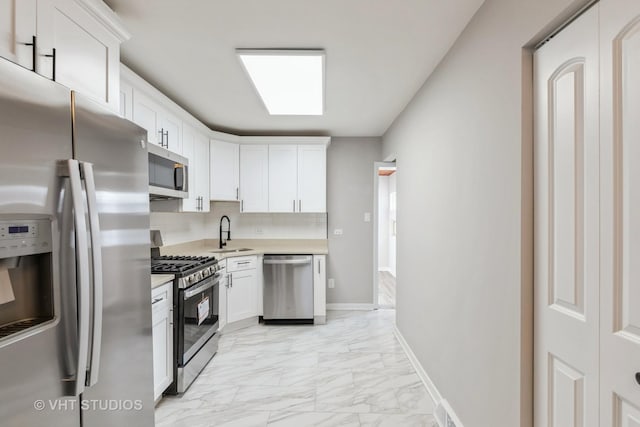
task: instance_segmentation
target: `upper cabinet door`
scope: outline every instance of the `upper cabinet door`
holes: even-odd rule
[[[196,149],[195,132],[188,126],[184,126],[183,145],[182,155],[189,160],[188,171],[188,181],[189,199],[182,199],[182,211],[187,212],[195,212],[199,211],[199,204],[196,181],[196,164],[195,166]]]
[[[281,145],[271,144],[269,147],[269,212],[296,212],[298,208],[297,185],[298,165],[298,145]]]
[[[136,90],[133,95],[133,121],[140,126],[147,130],[148,134],[148,142],[159,145],[162,145],[161,136],[159,130],[159,107],[154,102],[139,91]]]
[[[163,139],[164,147],[176,153],[182,153],[182,123],[180,119],[168,113],[161,110],[159,118],[159,128],[163,135]]]
[[[37,37],[38,43],[37,72],[70,88],[93,98],[111,108],[114,112],[119,112],[120,106],[119,79],[120,40],[93,17],[75,0],[37,0]]]
[[[209,193],[210,193],[209,186],[210,181],[209,170],[209,156],[210,152],[209,141],[207,137],[199,133],[196,133],[195,138],[195,159],[189,163],[195,166],[195,173],[196,193],[200,201],[200,212],[210,212]]]
[[[269,176],[268,153],[268,145],[242,145],[240,148],[240,184],[241,206],[241,212],[268,212],[268,180]]]
[[[211,140],[210,147],[210,199],[221,201],[235,201],[239,200],[239,145],[235,143],[230,143],[221,141]]]
[[[298,212],[321,213],[326,212],[326,146],[321,144],[315,144],[311,145],[298,145]]]
[[[133,87],[129,84],[121,80],[120,85],[120,107],[119,111],[121,116],[133,122]]]
[[[22,66],[29,69],[34,70],[34,50],[33,41],[36,34],[36,0],[0,0],[0,56],[1,56]]]

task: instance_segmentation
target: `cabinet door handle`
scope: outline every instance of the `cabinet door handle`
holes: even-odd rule
[[[239,189],[237,186],[236,191],[236,200],[239,200]]]
[[[296,203],[294,199],[293,201],[293,212],[296,212],[295,206],[296,208]]]
[[[34,36],[32,36],[32,40],[31,43],[24,43],[24,45],[29,46],[31,46],[32,50],[32,66],[31,70],[32,72],[36,72],[36,66],[37,46],[37,38],[34,34]]]
[[[168,130],[164,132],[164,136],[166,136],[166,140],[165,147],[166,148],[168,149],[169,147],[169,134]]]
[[[52,54],[51,54],[44,55],[45,57],[52,58],[52,79],[55,83],[56,79],[56,48],[53,48],[52,50]]]
[[[164,129],[162,128],[158,131],[160,138],[160,139],[159,143],[161,147],[164,147]]]
[[[299,208],[298,211],[301,212],[301,200],[298,200],[298,204]]]
[[[321,273],[321,263],[319,258],[318,260],[318,275],[322,274]]]
[[[243,212],[244,210],[244,202],[245,201],[241,200],[241,207],[240,211]]]

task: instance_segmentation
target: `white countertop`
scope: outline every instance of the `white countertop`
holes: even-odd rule
[[[174,275],[168,274],[151,274],[151,289],[153,289],[158,287],[166,283],[174,280]]]
[[[218,240],[200,240],[176,245],[166,246],[161,249],[161,255],[212,256],[221,259],[232,257],[269,254],[300,254],[323,255],[328,254],[328,240],[324,239],[308,239],[304,240],[300,239],[237,239],[239,240],[229,240],[223,250],[247,248],[252,250],[237,252],[221,252],[219,248],[219,244]]]

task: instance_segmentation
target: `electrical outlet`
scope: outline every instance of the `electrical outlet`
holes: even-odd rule
[[[335,280],[333,278],[329,278],[328,281],[328,288],[332,288],[331,289],[335,288]]]
[[[263,232],[264,232],[262,227],[261,226],[257,226],[259,227],[256,227],[256,233],[259,234],[263,234]]]
[[[365,212],[364,215],[364,222],[371,222],[371,213],[369,212]]]
[[[335,229],[334,231],[334,235],[339,236],[343,235],[343,229]]]

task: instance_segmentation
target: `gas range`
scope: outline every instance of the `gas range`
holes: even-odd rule
[[[218,261],[215,257],[197,256],[159,256],[151,259],[151,274],[172,274],[176,276],[179,289],[186,288],[201,281],[203,279],[216,274],[219,270]]]

